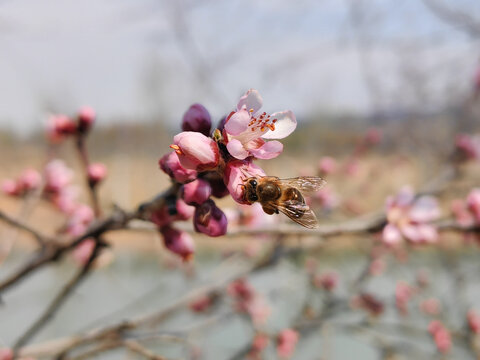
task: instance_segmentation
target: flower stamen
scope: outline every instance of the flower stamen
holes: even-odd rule
[[[183,153],[178,145],[173,144],[168,147],[172,148],[178,155],[184,155],[184,153]]]

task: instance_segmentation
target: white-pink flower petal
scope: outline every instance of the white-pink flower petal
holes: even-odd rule
[[[240,160],[242,160],[248,157],[249,153],[244,147],[242,143],[238,140],[236,139],[232,139],[228,142],[227,147],[227,149],[232,156]]]
[[[384,228],[382,234],[382,238],[383,242],[389,245],[392,245],[400,243],[402,239],[402,235],[399,230],[396,226],[391,224],[387,224]]]
[[[250,111],[250,109],[253,109],[253,114],[254,114],[261,108],[263,104],[263,100],[258,91],[254,89],[249,89],[240,99],[237,105],[237,111],[238,111],[242,109],[246,109],[246,111]]]
[[[247,130],[250,119],[250,113],[246,110],[240,110],[234,113],[233,113],[225,124],[225,130],[231,135],[238,135]]]
[[[266,131],[262,136],[262,138],[267,139],[281,139],[286,137],[294,131],[297,125],[297,122],[295,116],[292,111],[288,110],[271,114],[270,116],[271,120],[276,119],[278,120],[274,123],[275,128],[274,130]]]
[[[271,159],[277,157],[283,150],[283,144],[280,142],[275,140],[273,141],[265,142],[263,145],[258,148],[254,149],[249,149],[250,153],[254,156],[259,159]]]

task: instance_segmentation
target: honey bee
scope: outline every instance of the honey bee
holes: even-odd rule
[[[266,214],[272,214],[281,212],[297,223],[309,229],[313,229],[318,227],[317,219],[314,213],[306,203],[303,195],[311,194],[319,190],[326,182],[321,177],[308,176],[285,179],[281,179],[273,176],[255,177],[250,177],[246,179],[243,186],[244,190],[244,200],[249,203],[259,202]]]

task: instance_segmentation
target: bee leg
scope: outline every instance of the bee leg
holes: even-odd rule
[[[268,205],[262,205],[262,208],[265,213],[271,215],[275,213],[279,214],[278,213],[278,210],[277,210],[274,208]]]

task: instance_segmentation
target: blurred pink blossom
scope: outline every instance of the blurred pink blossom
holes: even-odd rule
[[[424,196],[416,199],[412,190],[408,187],[403,187],[395,197],[389,196],[386,201],[387,217],[388,224],[383,228],[382,238],[385,243],[391,245],[398,244],[404,238],[414,243],[435,243],[438,239],[438,234],[436,228],[430,222],[438,218],[440,214],[437,202],[433,197]]]
[[[476,334],[480,334],[480,315],[474,310],[472,309],[468,311],[467,316],[467,320],[469,327],[472,332]]]
[[[434,316],[434,315],[438,315],[440,312],[441,306],[439,301],[435,298],[428,298],[430,299],[426,299],[420,303],[420,310],[426,314]]]
[[[72,236],[77,236],[82,235],[90,224],[94,219],[94,214],[93,210],[88,206],[83,204],[79,204],[73,211],[70,216],[68,220],[66,232]]]
[[[91,186],[94,186],[100,182],[104,180],[107,175],[107,170],[106,166],[102,163],[93,163],[88,166],[87,172],[88,180]]]
[[[189,308],[194,312],[198,313],[202,313],[207,311],[210,310],[215,301],[216,296],[214,294],[208,293],[210,294],[204,294],[198,297],[189,304]]]
[[[46,191],[55,192],[59,192],[63,188],[71,183],[73,179],[74,174],[72,170],[66,166],[62,160],[56,159],[51,161],[46,165],[45,170]]]
[[[95,111],[91,108],[86,106],[79,110],[77,117],[78,121],[78,129],[81,133],[85,133],[88,132],[93,125],[95,121],[96,117]]]
[[[183,261],[189,261],[193,256],[195,249],[194,241],[189,234],[183,231],[179,230],[167,225],[160,228],[160,232],[163,237],[165,247],[172,252],[177,255],[181,257]]]
[[[289,110],[275,113],[268,115],[264,112],[260,113],[263,101],[257,90],[250,89],[239,100],[236,110],[227,117],[224,128],[224,136],[227,140],[227,148],[230,154],[234,157],[241,160],[251,156],[261,159],[271,159],[277,157],[283,150],[283,144],[276,140],[267,142],[263,139],[280,139],[284,138],[294,131],[296,127],[296,119],[293,113]]]
[[[377,258],[372,260],[369,266],[369,274],[373,276],[377,276],[381,274],[382,274],[386,267],[386,265],[384,260],[380,258]]]
[[[0,360],[13,360],[13,356],[14,354],[12,349],[8,348],[0,348]]]
[[[321,175],[327,175],[331,174],[335,172],[337,168],[337,163],[335,159],[331,157],[327,156],[323,156],[319,161],[318,167]]]
[[[233,306],[238,312],[248,314],[252,321],[256,326],[263,325],[272,311],[266,302],[244,278],[239,278],[231,283],[228,287],[227,291],[234,301]]]
[[[53,115],[48,119],[47,126],[47,135],[48,139],[52,142],[59,142],[68,136],[74,134],[77,130],[77,124],[73,120],[68,117],[64,115]]]
[[[24,191],[29,191],[37,189],[41,186],[42,178],[39,172],[33,169],[27,169],[23,171],[18,180],[18,187]]]
[[[383,302],[378,299],[373,295],[368,293],[361,293],[361,294],[354,296],[351,301],[351,306],[354,308],[359,308],[364,310],[368,312],[373,316],[377,316],[381,315],[384,311],[384,306]]]
[[[463,159],[468,160],[476,160],[480,159],[480,136],[472,136],[468,134],[458,134],[455,139],[455,145],[457,151]]]
[[[244,197],[244,187],[243,189],[244,182],[247,178],[255,176],[266,176],[265,172],[261,168],[249,161],[235,160],[227,163],[224,174],[224,181],[233,199],[237,202],[243,204],[248,204]]]
[[[313,198],[315,201],[320,203],[321,207],[325,210],[331,210],[338,206],[340,202],[339,198],[337,194],[330,186],[326,185],[314,194],[314,198]]]
[[[380,129],[376,128],[372,128],[368,129],[365,135],[364,140],[366,144],[371,146],[376,145],[382,141],[383,135],[382,131]]]
[[[95,240],[92,238],[87,238],[77,245],[72,252],[73,260],[74,258],[75,262],[82,266],[86,265],[95,247]]]
[[[441,322],[437,320],[433,320],[428,326],[428,330],[432,336],[434,340],[436,346],[439,352],[446,353],[450,350],[452,345],[451,340],[451,336],[449,332]]]
[[[170,147],[175,150],[181,165],[185,168],[198,171],[210,170],[216,168],[220,160],[220,155],[217,143],[212,139],[198,132],[186,131],[178,134],[173,138],[174,142]]]
[[[280,358],[290,358],[294,352],[299,339],[299,335],[298,332],[292,329],[283,329],[277,336],[276,342],[277,344],[277,353]]]
[[[212,122],[211,121],[211,117],[207,109],[203,105],[199,104],[192,104],[184,115],[182,122],[182,131],[192,131],[199,132],[205,135],[205,136],[209,136]]]
[[[262,359],[261,354],[268,345],[269,341],[269,336],[266,334],[260,333],[256,333],[252,341],[250,352],[249,352],[247,357],[250,359],[254,360],[258,360]]]
[[[401,281],[397,283],[395,290],[395,304],[397,309],[401,315],[407,315],[408,311],[407,306],[409,301],[413,295],[414,294],[414,290],[411,286],[406,283],[402,281]]]
[[[18,196],[20,193],[19,189],[15,180],[9,179],[7,179],[2,182],[2,192],[7,195],[12,196]]]
[[[313,276],[313,283],[315,287],[331,292],[332,291],[337,287],[339,278],[338,273],[337,273],[333,271],[328,271],[321,274],[317,274]]]

